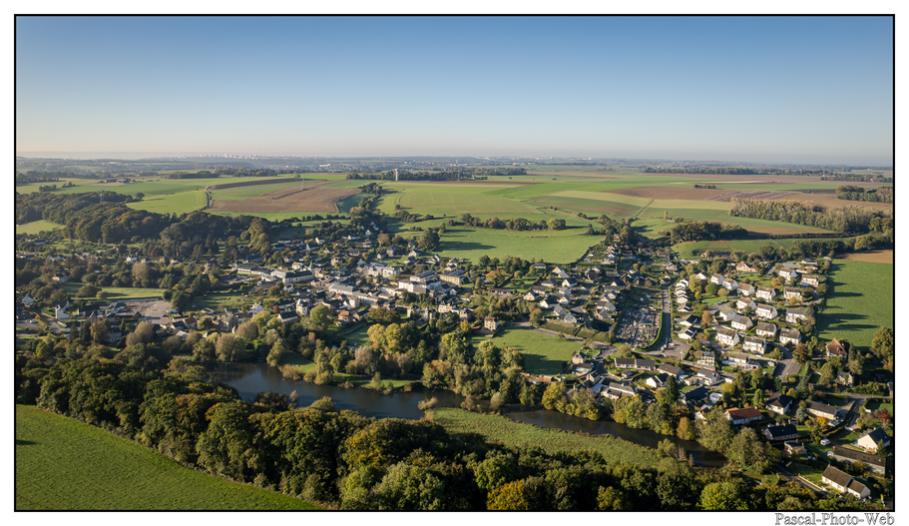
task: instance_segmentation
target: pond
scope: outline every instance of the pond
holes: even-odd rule
[[[404,392],[399,390],[387,395],[374,390],[362,388],[345,388],[329,385],[319,385],[284,378],[278,370],[263,363],[230,365],[216,374],[215,380],[235,388],[244,400],[251,401],[261,392],[271,392],[288,395],[295,390],[298,406],[306,406],[325,396],[331,397],[336,408],[352,410],[369,417],[417,419],[422,418],[423,412],[417,407],[420,402],[433,396],[437,397],[440,406],[455,407],[461,403],[461,397],[447,391],[430,393],[423,391]],[[634,429],[612,421],[592,421],[545,409],[529,410],[515,410],[506,412],[505,416],[516,421],[542,427],[589,434],[608,434],[647,447],[655,448],[661,440],[669,440],[685,449],[688,454],[693,456],[697,465],[706,466],[720,466],[726,461],[720,454],[707,450],[699,443],[665,436],[643,429]]]

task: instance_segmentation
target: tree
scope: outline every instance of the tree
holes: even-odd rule
[[[253,447],[252,434],[248,420],[247,405],[241,402],[218,403],[210,409],[206,416],[209,422],[208,428],[200,436],[196,446],[199,464],[210,472],[243,481],[249,480],[254,466],[258,465],[257,450]]]
[[[232,334],[226,333],[222,333],[218,338],[215,348],[215,353],[218,359],[223,362],[235,362],[240,359],[245,349],[245,341],[241,338]]]
[[[696,438],[695,431],[695,426],[692,425],[689,418],[686,416],[682,416],[679,420],[677,427],[676,434],[677,437],[684,440],[693,440]]]
[[[733,437],[733,431],[730,423],[726,418],[724,413],[720,407],[707,412],[706,418],[697,422],[697,432],[700,442],[706,447],[714,451],[724,452],[728,447]]]
[[[531,510],[531,504],[525,494],[525,482],[524,479],[506,483],[496,488],[489,492],[487,500],[487,510],[510,511],[522,511]]]
[[[706,485],[701,493],[700,500],[700,507],[705,510],[712,511],[744,511],[749,509],[747,502],[743,494],[743,491],[739,484],[732,482],[715,482]]]
[[[153,323],[146,321],[140,321],[132,332],[126,338],[126,345],[129,346],[137,344],[145,344],[151,342],[155,335],[155,329]]]
[[[793,352],[793,356],[799,364],[803,364],[807,362],[810,358],[811,354],[807,346],[803,343],[798,343],[795,347]]]
[[[286,357],[287,353],[286,347],[282,338],[278,337],[272,346],[266,358],[266,361],[270,366],[275,367],[279,365]]]
[[[725,453],[728,459],[736,464],[742,469],[753,469],[758,472],[763,472],[769,465],[771,460],[771,456],[760,439],[752,428],[746,427],[737,433],[730,443]]]
[[[424,232],[422,236],[418,240],[417,244],[420,249],[426,251],[438,251],[440,244],[440,237],[438,233],[435,229],[430,228]]]
[[[872,353],[884,362],[884,368],[889,371],[893,371],[894,343],[894,330],[888,327],[881,327],[876,332],[871,343],[871,349]]]
[[[310,328],[319,332],[324,332],[334,325],[334,316],[330,308],[322,303],[310,310],[309,317]]]

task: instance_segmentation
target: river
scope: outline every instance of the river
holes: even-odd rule
[[[440,406],[457,407],[462,397],[447,391],[431,393],[418,391],[408,392],[397,390],[387,395],[374,390],[362,388],[345,388],[329,385],[318,385],[284,378],[278,370],[263,363],[232,365],[219,371],[215,379],[237,390],[243,400],[252,401],[260,392],[270,392],[286,394],[296,391],[298,405],[305,406],[325,396],[331,397],[336,408],[352,410],[369,417],[417,419],[422,418],[423,412],[417,407],[418,403],[432,396],[437,397]],[[643,446],[655,448],[660,441],[667,439],[683,448],[694,457],[697,464],[704,466],[721,466],[725,460],[720,454],[707,450],[699,443],[661,435],[645,429],[633,429],[613,421],[592,421],[544,409],[530,410],[513,410],[506,412],[505,416],[513,420],[546,428],[552,428],[595,435],[604,434],[618,437]]]

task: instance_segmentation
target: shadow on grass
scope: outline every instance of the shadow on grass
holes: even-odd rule
[[[15,445],[18,446],[22,446],[37,445],[37,442],[35,442],[30,440],[18,439],[18,437],[15,441]]]
[[[441,250],[457,250],[461,251],[472,250],[490,250],[496,248],[495,246],[476,242],[462,241],[445,241],[441,243]]]

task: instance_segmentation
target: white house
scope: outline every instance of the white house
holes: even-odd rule
[[[755,315],[762,319],[769,320],[776,319],[778,315],[778,312],[776,308],[770,305],[764,304],[757,304],[755,308]]]

